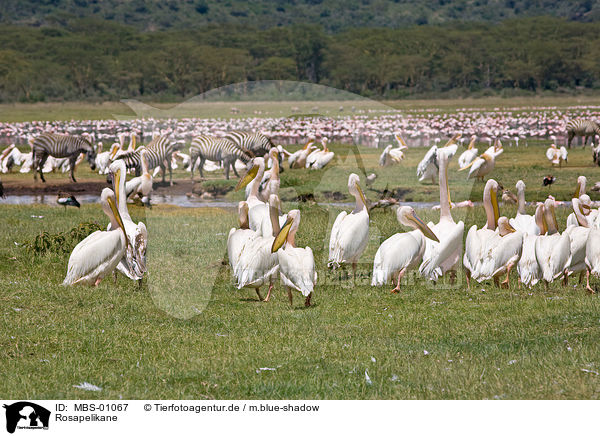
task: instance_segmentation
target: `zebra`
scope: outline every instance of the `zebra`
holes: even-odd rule
[[[225,170],[226,179],[229,179],[229,167],[231,166],[236,176],[239,177],[234,164],[237,159],[240,159],[243,163],[247,163],[254,155],[240,148],[227,138],[219,138],[206,135],[202,135],[193,139],[190,149],[191,173],[191,177],[193,182],[193,172],[196,160],[200,159],[199,171],[203,179],[203,167],[206,160],[217,162],[223,162]]]
[[[29,141],[32,151],[32,155],[34,178],[37,182],[37,173],[39,172],[42,182],[45,182],[42,169],[49,156],[57,158],[68,158],[70,165],[70,175],[73,182],[77,182],[74,176],[75,163],[81,153],[85,153],[88,161],[92,170],[96,168],[95,162],[96,154],[96,150],[89,140],[81,136],[77,136],[63,135],[51,133],[44,133]]]
[[[171,141],[167,135],[155,137],[148,145],[140,147],[134,151],[123,153],[115,158],[124,160],[127,169],[135,169],[136,176],[141,175],[141,151],[145,149],[148,166],[148,170],[152,170],[157,167],[160,167],[162,171],[162,182],[165,183],[166,168],[168,168],[170,173],[170,185],[173,186],[172,176],[171,157],[174,152],[182,148],[182,144],[177,144]]]
[[[569,121],[566,126],[568,137],[568,148],[571,148],[571,143],[575,136],[580,136],[585,137],[584,145],[583,146],[587,145],[588,138],[592,136],[592,144],[596,145],[595,138],[594,140],[595,135],[600,135],[600,126],[595,121],[583,119],[575,119]]]
[[[252,157],[258,156],[259,157],[268,154],[271,148],[275,147],[271,139],[259,132],[231,131],[225,137],[236,144],[240,148],[252,154]],[[279,152],[278,157],[281,172],[285,171],[282,165],[284,155]]]

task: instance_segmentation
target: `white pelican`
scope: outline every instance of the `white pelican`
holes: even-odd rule
[[[535,249],[537,238],[541,235],[545,235],[547,232],[547,227],[544,215],[544,208],[543,204],[539,204],[536,209],[534,216],[536,226],[539,230],[539,235],[534,233],[528,233],[523,236],[523,246],[520,260],[517,266],[517,270],[521,283],[530,288],[534,286],[542,278],[542,271],[537,261]]]
[[[462,169],[466,167],[477,158],[478,154],[478,149],[474,147],[477,137],[473,134],[466,150],[459,156],[458,161],[459,168]]]
[[[94,232],[83,240],[73,249],[69,259],[67,273],[62,285],[66,285],[83,284],[97,286],[105,276],[113,271],[123,257],[129,244],[127,234],[117,207],[114,193],[110,188],[104,188],[101,195],[101,202],[104,213],[110,218],[112,230]]]
[[[272,235],[272,229],[268,205],[259,198],[259,185],[264,175],[265,161],[262,157],[253,158],[248,164],[252,166],[241,179],[235,189],[237,191],[243,188],[252,181],[253,185],[247,199],[249,210],[249,228],[259,233],[259,235],[267,237]],[[285,221],[287,218],[285,215],[280,218],[280,223]]]
[[[367,202],[362,190],[359,185],[360,179],[358,175],[351,173],[348,179],[348,187],[350,194],[355,197],[355,207],[349,215],[346,211],[340,212],[333,225],[331,232],[329,244],[329,250],[328,267],[335,269],[345,263],[351,264],[355,278],[357,262],[367,246],[369,234],[369,216]]]
[[[589,226],[593,223],[598,215],[598,209],[591,209],[592,203],[590,197],[586,193],[586,186],[587,180],[585,176],[579,176],[577,179],[577,187],[573,198],[580,198],[580,206],[588,206],[586,207],[581,207],[580,211],[584,216]],[[576,216],[575,213],[571,213],[567,218],[567,227],[574,225],[579,225],[579,221]]]
[[[429,239],[426,240],[426,247],[422,262],[419,268],[421,275],[431,280],[436,280],[443,275],[450,271],[452,280],[454,280],[456,270],[456,266],[460,257],[462,246],[462,241],[464,230],[464,222],[460,221],[457,223],[453,220],[450,209],[451,202],[447,176],[448,162],[450,152],[445,148],[438,150],[439,174],[440,206],[440,219],[438,223],[434,225],[431,223],[427,224],[437,236],[440,242],[436,242]]]
[[[439,151],[442,150],[446,153],[449,160],[456,153],[457,149],[455,142],[462,135],[456,134],[448,141],[444,147],[439,148],[435,145],[432,146],[418,165],[417,170],[417,177],[420,182],[431,179],[434,184],[439,171]]]
[[[388,166],[399,163],[403,160],[404,156],[403,150],[408,148],[403,140],[400,135],[395,135],[396,140],[399,145],[396,149],[392,145],[388,145],[384,150],[380,156],[379,161],[379,166]]]
[[[563,145],[559,148],[553,142],[546,152],[546,156],[552,165],[557,165],[562,166],[562,161],[567,162],[567,150]]]
[[[128,250],[117,267],[117,270],[133,280],[141,280],[146,270],[146,253],[148,234],[144,222],[134,223],[128,211],[126,200],[125,186],[126,172],[126,167],[125,163],[122,159],[118,159],[109,165],[109,173],[112,177],[114,190],[120,215],[127,234],[129,239]]]
[[[279,233],[279,224],[278,220],[279,208],[279,201],[276,195],[271,195],[269,199],[269,218],[271,222],[272,235],[258,235],[253,238],[249,236],[250,238],[244,246],[235,265],[234,274],[237,281],[236,288],[254,288],[260,300],[262,300],[260,289],[265,284],[269,284],[267,296],[264,301],[268,301],[270,297],[273,285],[273,280],[279,269],[278,259],[277,254],[270,252],[276,235]]]
[[[590,210],[590,206],[581,203],[580,198],[572,198],[572,205],[578,224],[569,226],[565,229],[564,233],[568,234],[570,241],[570,248],[571,260],[567,267],[567,274],[564,275],[564,284],[567,285],[569,276],[574,273],[581,272],[580,279],[580,284],[583,277],[583,272],[586,268],[585,260],[586,254],[586,245],[590,230],[590,226],[587,219],[584,215],[583,211]]]
[[[527,214],[525,208],[526,207],[525,194],[526,185],[521,179],[516,183],[517,195],[517,201],[518,209],[515,218],[511,218],[509,221],[511,226],[517,230],[532,235],[539,235],[541,229],[536,225],[535,217]]]
[[[316,149],[309,154],[306,159],[305,163],[305,167],[308,168],[318,169],[322,168],[334,157],[334,153],[328,150],[327,146],[328,138],[324,137],[321,142],[323,146],[323,150]]]
[[[397,277],[396,287],[390,292],[395,293],[400,292],[400,286],[401,280],[408,270],[415,268],[421,262],[425,248],[425,237],[429,238],[435,241],[439,242],[439,240],[433,232],[416,214],[413,208],[408,206],[397,207],[396,214],[399,224],[416,229],[406,233],[397,233],[384,241],[378,249],[374,260],[371,286],[382,286]]]
[[[474,177],[483,181],[483,178],[493,170],[495,165],[495,160],[503,151],[502,145],[500,141],[496,139],[496,143],[494,146],[490,147],[481,155],[474,160],[469,164],[458,171],[462,171],[470,168],[467,179]]]
[[[303,148],[291,154],[288,158],[290,168],[304,168],[305,166],[308,155],[312,153],[316,148],[313,144],[314,144],[314,140],[309,140]]]
[[[310,306],[311,300],[317,280],[317,274],[315,267],[313,251],[310,247],[301,248],[295,246],[295,236],[299,226],[300,220],[300,210],[292,210],[288,212],[288,219],[273,242],[271,251],[277,254],[280,270],[280,275],[282,283],[287,287],[290,306],[292,303],[292,290],[300,291],[305,298],[305,306]]]
[[[586,266],[586,289],[591,293],[595,293],[595,290],[591,288],[589,281],[590,273],[595,277],[600,277],[600,223],[597,217],[590,227],[588,238],[586,242],[586,256],[585,260]]]
[[[563,275],[570,261],[570,241],[569,236],[566,232],[562,234],[558,233],[557,223],[554,211],[555,204],[553,199],[549,198],[544,202],[544,212],[548,230],[547,235],[540,236],[536,239],[535,246],[536,258],[542,273],[542,277],[546,284],[546,287],[552,282]]]
[[[512,269],[518,262],[521,256],[523,241],[523,233],[514,229],[510,224],[508,218],[501,216],[498,220],[498,226],[492,238],[488,239],[483,255],[479,272],[478,282],[492,278],[498,286],[499,276],[506,274],[506,278],[501,284],[502,287],[508,287],[510,274]]]
[[[150,200],[153,187],[153,178],[148,169],[147,153],[147,149],[143,148],[140,153],[140,158],[142,170],[142,174],[126,182],[125,187],[125,192],[128,199],[137,195],[141,198],[141,202],[145,205],[150,206]]]
[[[119,143],[113,143],[109,151],[104,151],[97,154],[95,162],[100,174],[108,174],[108,167],[118,151],[121,149]]]
[[[483,204],[487,220],[486,226],[479,229],[474,224],[469,230],[465,242],[465,252],[463,258],[463,264],[467,281],[467,287],[470,288],[470,278],[478,279],[480,274],[481,264],[488,241],[494,237],[499,217],[499,210],[497,198],[497,192],[499,188],[499,184],[493,179],[489,179],[486,183],[483,195]]]

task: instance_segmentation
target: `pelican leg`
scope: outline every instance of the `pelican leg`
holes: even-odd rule
[[[113,275],[114,284],[118,283],[117,282],[117,271],[116,269],[112,271],[114,272],[112,273]]]
[[[501,284],[501,287],[506,289],[509,288],[509,278],[512,267],[512,265],[509,265],[507,269],[507,273],[506,278]]]
[[[496,276],[493,277],[494,284],[496,287],[500,287],[499,278]]]
[[[455,284],[456,278],[456,271],[452,270],[451,270],[449,271],[448,271],[450,278],[450,284],[453,285]]]
[[[588,269],[586,269],[586,290],[591,293],[594,294],[595,294],[595,292],[590,286],[589,280],[590,274],[590,270]]]
[[[256,288],[256,293],[259,299],[259,301],[262,301],[263,300],[261,295],[260,292],[259,288]]]
[[[309,307],[311,306],[311,302],[312,292],[306,297],[305,302],[305,307]]]
[[[397,284],[395,288],[391,290],[391,293],[399,293],[401,289],[400,288],[401,280],[405,273],[405,269],[404,269],[400,271],[398,275]]]
[[[272,290],[274,285],[272,281],[271,280],[268,291],[266,298],[262,301],[267,302],[268,302],[271,296]]]
[[[353,277],[353,284],[355,287],[356,283],[356,275],[357,265],[356,263],[352,263]]]
[[[564,286],[568,286],[569,278],[569,276],[566,272],[563,276],[563,280],[562,282]]]
[[[99,284],[102,280],[102,278],[98,277],[94,284],[95,287],[99,285]]]
[[[288,293],[288,297],[290,305],[291,307],[293,304],[293,297],[291,288],[288,287],[287,289]]]
[[[584,272],[582,271],[581,270],[579,277],[578,285],[581,285],[583,281],[584,276]]]
[[[470,271],[466,268],[464,270],[466,278],[467,284],[467,289],[470,290],[470,283],[471,275]]]

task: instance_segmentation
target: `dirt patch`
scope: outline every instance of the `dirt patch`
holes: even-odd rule
[[[323,191],[323,195],[326,199],[331,200],[337,201],[341,201],[346,199],[346,195],[338,191]]]

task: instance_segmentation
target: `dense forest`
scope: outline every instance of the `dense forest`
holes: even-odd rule
[[[1,0],[0,5],[0,22],[7,24],[41,25],[62,23],[71,18],[94,18],[134,26],[141,30],[162,30],[200,27],[209,24],[236,24],[264,29],[273,27],[307,23],[316,24],[328,31],[338,32],[343,29],[362,27],[386,27],[395,28],[427,24],[441,24],[458,20],[466,22],[499,22],[506,19],[531,17],[545,15],[580,21],[592,21],[600,19],[600,0],[418,0],[224,0]]]
[[[559,18],[538,17],[505,20],[500,23],[452,23],[437,25],[417,25],[401,28],[350,28],[332,33],[319,24],[297,24],[263,29],[240,24],[220,25],[210,24],[194,28],[148,31],[115,22],[90,18],[76,18],[40,26],[0,25],[0,101],[105,100],[127,98],[168,101],[179,100],[231,83],[260,80],[297,80],[322,84],[376,98],[398,98],[416,96],[444,96],[562,92],[600,88],[600,23],[577,22]]]

